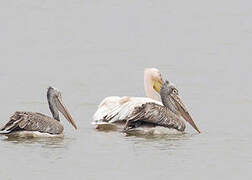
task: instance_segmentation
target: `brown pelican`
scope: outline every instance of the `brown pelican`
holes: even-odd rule
[[[30,112],[25,111],[21,112],[17,111],[11,116],[9,121],[0,130],[0,134],[8,136],[31,137],[62,137],[64,128],[60,121],[59,114],[59,110],[69,122],[73,125],[75,129],[78,129],[72,117],[68,111],[62,100],[61,93],[55,88],[49,87],[47,91],[47,98],[50,110],[52,114],[53,118],[40,113]]]
[[[106,98],[102,101],[98,107],[98,108],[93,117],[93,123],[91,124],[95,124],[97,129],[110,128],[115,128],[113,123],[112,125],[111,123],[119,121],[126,118],[127,117],[133,112],[134,108],[148,102],[153,102],[162,105],[162,104],[158,99],[157,93],[160,93],[160,90],[163,84],[163,82],[161,74],[159,70],[155,68],[147,68],[144,72],[144,86],[147,97],[125,97],[111,96]]]
[[[135,107],[133,113],[124,120],[126,120],[126,124],[123,131],[128,131],[131,129],[136,128],[144,124],[151,124],[155,126],[161,126],[172,129],[175,129],[182,132],[184,131],[186,126],[182,118],[183,117],[194,129],[200,133],[200,131],[192,119],[187,109],[181,100],[178,94],[178,90],[174,86],[174,85],[166,81],[162,87],[160,92],[161,98],[163,105],[157,104],[154,102],[150,102],[143,104],[139,107]]]

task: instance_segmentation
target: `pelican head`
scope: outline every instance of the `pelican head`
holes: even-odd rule
[[[62,100],[62,98],[61,94],[59,90],[53,87],[49,87],[47,91],[47,98],[49,105],[49,107],[54,119],[60,121],[59,116],[59,112],[57,111],[60,111],[69,122],[73,125],[76,130],[77,128],[77,126],[69,112],[64,104]]]
[[[174,113],[177,115],[182,116],[194,129],[200,133],[200,131],[194,122],[187,109],[180,98],[178,94],[178,91],[173,84],[166,80],[161,89],[161,93],[160,93],[162,101],[162,103]]]
[[[148,97],[158,100],[158,98],[155,94],[155,90],[159,95],[160,93],[160,91],[163,85],[163,81],[162,76],[159,70],[155,68],[146,68],[144,72],[144,76],[145,88],[146,93]]]

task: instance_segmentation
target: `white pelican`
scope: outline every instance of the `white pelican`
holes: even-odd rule
[[[126,124],[124,128],[125,133],[130,130],[141,126],[147,123],[152,126],[160,126],[165,127],[171,129],[175,129],[178,131],[183,132],[186,126],[182,118],[183,117],[194,129],[200,133],[200,131],[192,119],[190,115],[185,106],[181,100],[178,94],[178,90],[170,82],[166,81],[161,89],[160,93],[163,105],[158,104],[154,102],[150,102],[143,104],[139,107],[134,108],[133,113],[126,118],[125,117]]]
[[[40,113],[30,112],[21,112],[17,111],[11,116],[9,121],[0,129],[0,133],[7,136],[30,137],[62,137],[64,128],[60,121],[59,114],[59,110],[69,122],[73,125],[76,130],[77,126],[74,121],[72,117],[68,111],[62,100],[61,93],[55,88],[49,87],[47,91],[47,98],[50,110],[53,116],[53,118]]]
[[[123,121],[127,117],[132,114],[134,108],[140,106],[145,103],[150,102],[154,102],[158,104],[163,105],[162,104],[159,100],[157,93],[160,93],[160,90],[163,84],[163,82],[161,74],[159,70],[155,68],[147,68],[144,72],[144,86],[147,97],[121,97],[115,96],[107,97],[102,101],[98,107],[98,108],[93,117],[93,121],[92,124],[95,124],[97,129],[105,129],[116,128],[115,124],[113,123],[117,123]]]

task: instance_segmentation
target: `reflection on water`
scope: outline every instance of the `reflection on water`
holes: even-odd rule
[[[7,143],[17,144],[26,146],[33,145],[39,145],[40,147],[47,148],[53,148],[51,149],[58,148],[65,148],[69,141],[70,142],[74,140],[75,139],[69,138],[56,137],[48,138],[24,138],[9,136],[11,137],[2,137],[2,140],[6,142]]]
[[[160,140],[165,139],[169,141],[180,139],[182,139],[194,136],[192,134],[184,133],[168,134],[146,134],[136,133],[134,134],[126,134],[126,136],[131,137],[131,136],[137,138],[142,138],[148,140],[158,140],[156,141]]]
[[[156,134],[152,135],[150,134],[146,135],[142,134],[127,135],[124,137],[127,137],[127,141],[132,141],[140,150],[145,151],[144,149],[148,148],[149,151],[150,147],[154,149],[152,150],[171,151],[176,150],[180,148],[185,142],[190,140],[194,135],[186,133],[178,133],[176,134]]]
[[[246,2],[225,0],[201,1],[197,0],[167,1],[162,0],[158,1],[141,0],[133,1],[117,1],[113,0],[99,1],[88,0],[84,1],[74,0],[69,1],[29,0],[20,1],[0,1],[1,34],[0,39],[0,108],[1,106],[0,122],[2,126],[16,110],[22,110],[50,114],[46,100],[46,87],[54,86],[61,90],[65,101],[78,126],[76,132],[62,116],[61,121],[64,125],[65,138],[29,139],[7,138],[0,135],[0,150],[1,154],[0,175],[6,179],[112,179],[128,180],[133,179],[190,179],[252,179],[251,166],[252,159],[251,128],[251,101],[252,97],[251,70],[252,45],[251,0]],[[93,114],[101,100],[107,96],[144,96],[143,79],[143,70],[147,67],[157,67],[165,77],[176,85],[195,121],[203,133],[198,135],[188,124],[185,134],[167,135],[127,135],[116,131],[97,131],[91,123]]]

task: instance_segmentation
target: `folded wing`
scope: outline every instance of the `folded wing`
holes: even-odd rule
[[[20,130],[27,131],[37,131],[43,133],[55,134],[59,134],[63,132],[63,126],[57,121],[45,115],[39,113],[27,112],[15,112],[10,118],[10,119],[6,124],[5,126],[0,129],[0,133],[2,134],[6,134],[17,131],[22,131]]]
[[[163,126],[169,128],[176,129],[179,131],[184,131],[186,126],[182,119],[176,115],[166,107],[159,104],[154,103],[150,103],[148,102],[139,107],[136,107],[133,112],[132,115],[127,118],[127,122],[124,129],[126,130],[140,126],[142,122],[146,123],[150,123],[159,126]]]
[[[132,116],[133,111],[134,113],[135,108],[140,107],[144,104],[149,103],[155,103],[161,106],[162,106],[162,103],[153,99],[149,98],[141,97],[118,97],[112,96],[114,97],[108,97],[106,98],[102,101],[93,117],[93,124],[97,124],[105,122],[109,123],[113,123],[126,120],[128,117]]]

